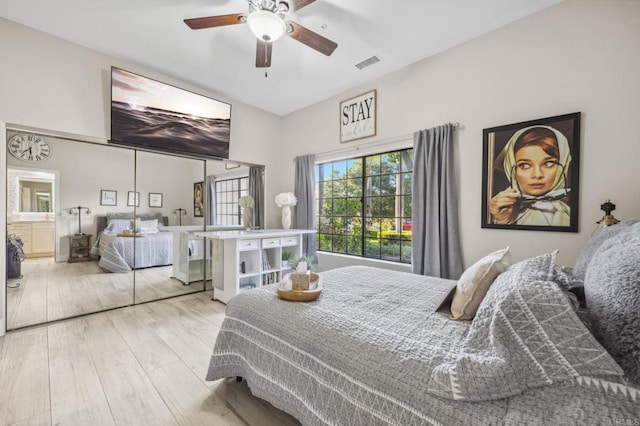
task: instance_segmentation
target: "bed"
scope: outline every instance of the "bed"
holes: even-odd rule
[[[245,378],[253,394],[289,413],[306,425],[339,424],[455,425],[480,424],[638,424],[640,420],[640,369],[633,370],[640,357],[638,338],[625,346],[627,354],[614,359],[598,330],[598,319],[576,302],[576,288],[583,285],[589,303],[598,306],[589,287],[602,291],[598,268],[612,270],[610,251],[620,248],[619,242],[612,242],[604,254],[599,247],[584,278],[573,276],[570,269],[557,266],[552,252],[516,263],[495,278],[472,321],[453,321],[447,308],[435,311],[457,282],[374,268],[354,266],[323,272],[324,290],[315,302],[299,303],[279,300],[275,284],[242,293],[230,300],[212,355],[206,380],[238,376]],[[624,293],[627,302],[636,298],[630,315],[638,315],[639,294],[636,277],[634,294]],[[636,227],[637,243],[631,263],[637,272],[640,261],[640,227]],[[614,331],[614,336],[638,332],[638,328]],[[597,312],[601,320],[608,314]],[[623,357],[632,357],[629,365]]]
[[[97,217],[97,237],[91,253],[100,257],[98,264],[101,268],[109,272],[122,273],[137,269],[159,266],[171,265],[173,261],[173,232],[163,231],[162,226],[168,224],[168,217],[159,215],[137,215],[143,225],[155,223],[155,226],[143,227],[138,237],[126,237],[120,236],[125,229],[130,229],[130,221],[134,216],[128,213],[124,214],[120,213]]]

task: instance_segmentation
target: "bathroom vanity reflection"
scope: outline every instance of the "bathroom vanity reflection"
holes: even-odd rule
[[[24,254],[31,258],[38,257],[52,257],[55,253],[55,223],[54,218],[56,178],[57,172],[24,167],[20,166],[8,167],[7,172],[7,230],[8,234],[17,236],[22,241]]]

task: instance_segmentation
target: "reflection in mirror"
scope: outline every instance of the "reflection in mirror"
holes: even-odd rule
[[[28,212],[47,213],[52,212],[52,202],[53,184],[54,178],[52,174],[48,174],[52,176],[45,181],[31,180],[27,180],[20,178],[19,183],[20,202],[19,207],[19,212]]]
[[[48,216],[47,213],[52,213],[54,208],[54,187],[56,176],[54,172],[47,171],[34,168],[25,168],[9,167],[7,171],[8,180],[7,195],[7,213],[13,218],[19,218],[21,213],[44,213],[41,215],[23,215],[26,217],[30,216],[38,218]]]
[[[205,263],[203,240],[194,236],[194,232],[204,231],[204,206],[203,201],[204,161],[154,153],[137,151],[136,156],[136,190],[140,195],[140,202],[136,209],[136,216],[142,220],[140,224],[141,238],[131,238],[135,245],[135,302],[140,303],[203,290],[204,270]]]
[[[207,220],[207,224],[214,224],[220,226],[239,226],[245,229],[258,229],[264,227],[264,166],[251,165],[229,161],[213,161],[209,160],[206,165],[207,169],[207,199],[209,200]],[[251,205],[247,206],[240,202],[240,197],[251,196]]]
[[[51,156],[46,161],[30,164],[29,170],[50,172],[58,177],[52,191],[42,190],[39,186],[33,191],[32,206],[39,203],[46,208],[47,200],[50,192],[50,212],[32,213],[19,212],[8,204],[8,227],[20,230],[26,257],[21,263],[22,278],[9,280],[7,288],[7,328],[11,329],[129,305],[133,303],[133,272],[112,273],[105,269],[97,250],[98,219],[110,212],[128,212],[133,215],[133,207],[127,206],[126,193],[134,189],[134,151],[105,145],[45,136],[45,140],[51,147]],[[51,245],[55,247],[55,257],[36,257],[33,252],[43,243],[47,231],[50,236]],[[7,156],[8,170],[25,169],[19,161]],[[103,197],[103,189],[119,195],[113,200]],[[25,189],[24,181],[40,181],[29,177],[19,179]],[[78,206],[86,207],[78,218]],[[8,130],[8,138],[16,133]],[[33,215],[42,216],[36,220]]]
[[[25,257],[11,265],[15,274],[7,277],[7,329],[13,329],[208,289],[221,271],[211,271],[211,259],[224,253],[212,253],[203,240],[195,237],[194,232],[244,228],[239,200],[242,195],[251,194],[255,199],[253,227],[261,227],[260,212],[264,211],[263,167],[222,161],[207,161],[139,151],[107,144],[100,140],[70,135],[37,132],[51,148],[51,155],[44,161],[27,164],[11,156],[7,156],[7,228]],[[159,248],[150,248],[157,234],[166,235]],[[7,129],[7,139],[26,131]]]

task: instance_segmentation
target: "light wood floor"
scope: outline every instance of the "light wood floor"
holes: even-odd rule
[[[0,338],[0,425],[261,425],[297,425],[297,421],[264,401],[252,396],[246,382],[238,383],[232,378],[209,383],[204,380],[213,345],[224,316],[224,304],[211,301],[209,293],[198,293],[68,320],[48,325],[13,331]]]
[[[8,279],[7,294],[7,329],[13,329],[129,305],[133,304],[134,278],[136,303],[191,293],[202,290],[202,282],[185,286],[178,280],[171,278],[172,266],[157,267],[142,269],[125,273],[108,273],[99,268],[96,260],[76,263],[54,262],[54,257],[26,259],[21,266],[22,279]],[[18,287],[12,288],[17,283],[21,283]]]

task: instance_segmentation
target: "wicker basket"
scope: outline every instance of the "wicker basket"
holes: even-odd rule
[[[315,273],[309,274],[310,284],[310,290],[292,290],[291,274],[286,275],[278,286],[277,292],[279,297],[284,300],[300,302],[308,302],[317,299],[322,291],[322,279],[320,275]]]

